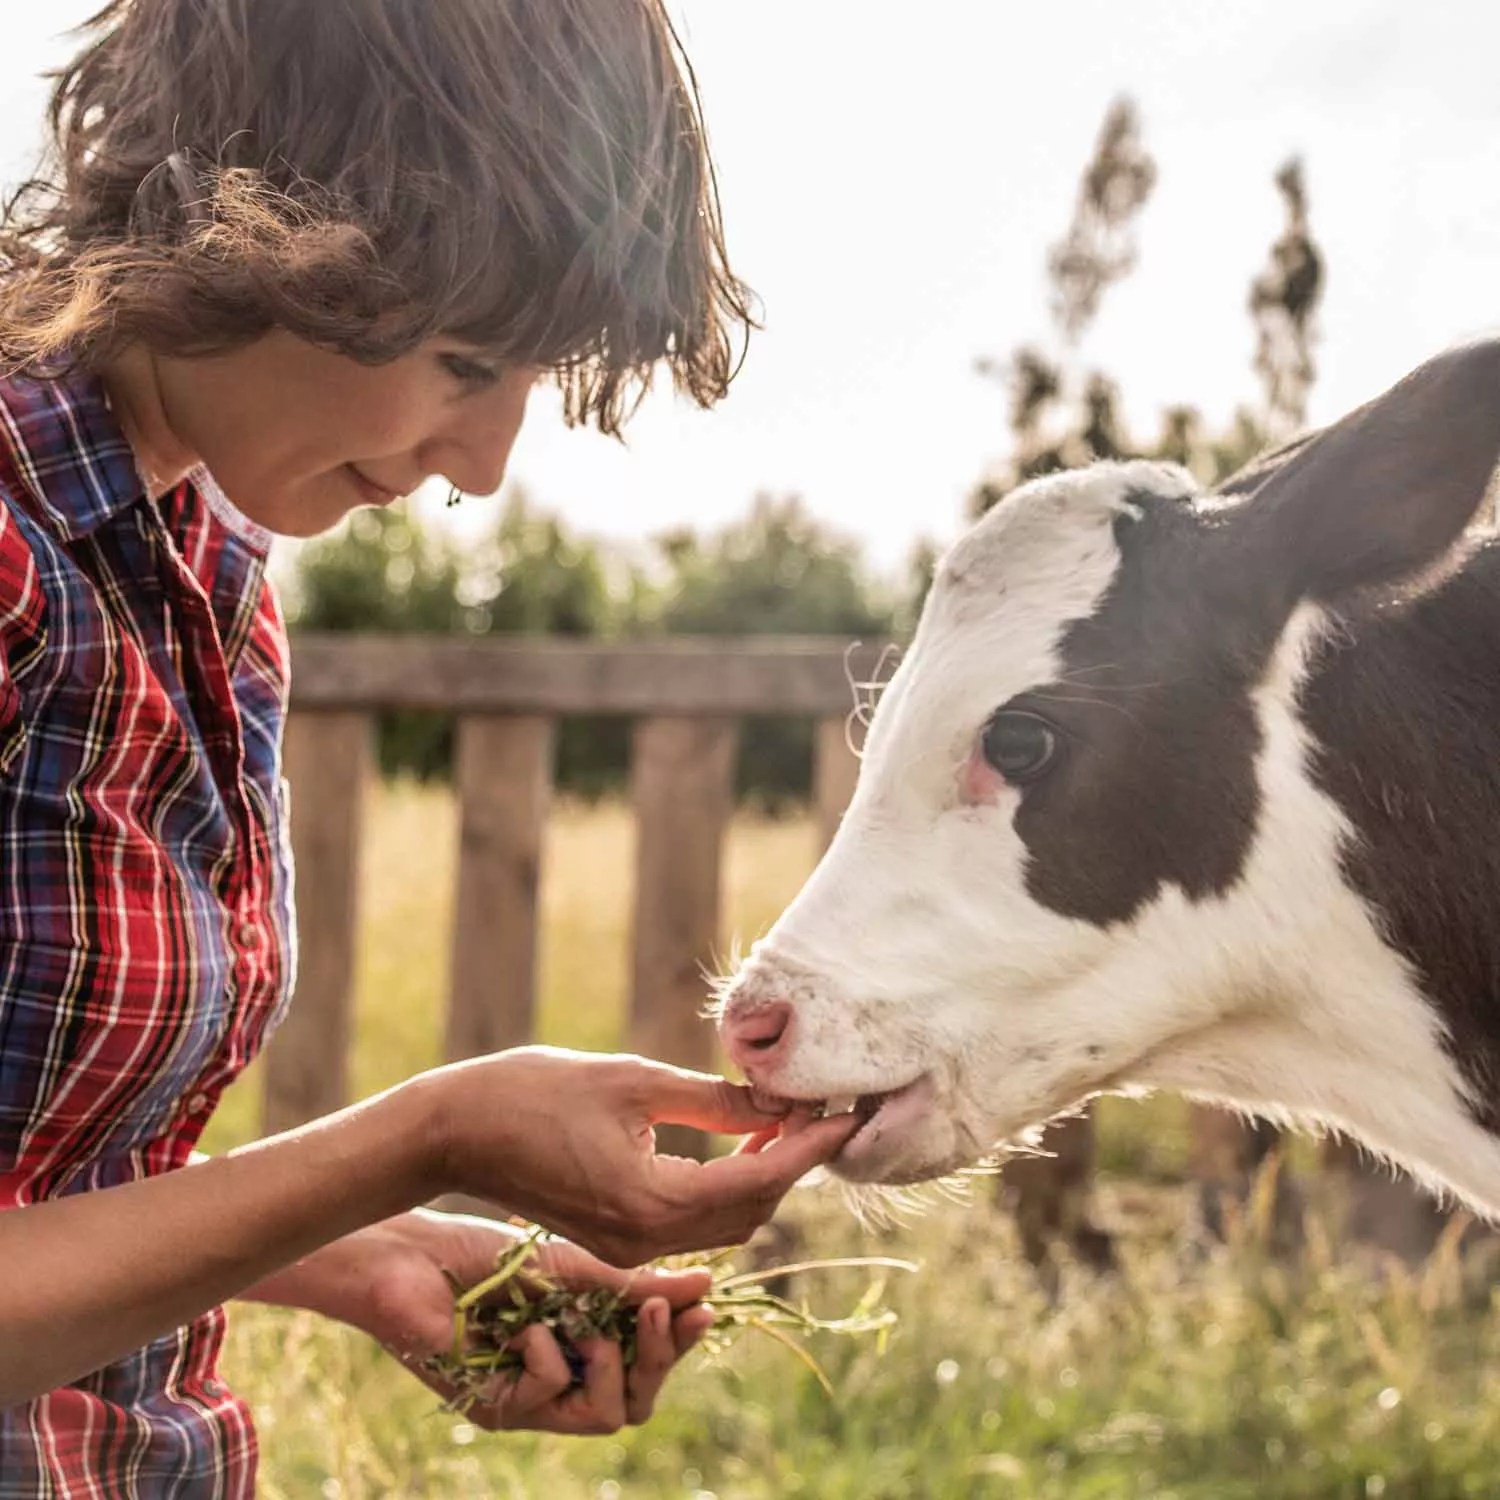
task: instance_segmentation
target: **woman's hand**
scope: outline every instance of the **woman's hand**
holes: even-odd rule
[[[602,1435],[648,1419],[670,1369],[709,1329],[713,1316],[699,1304],[711,1284],[708,1272],[621,1272],[563,1241],[538,1243],[535,1264],[549,1279],[568,1288],[609,1287],[639,1307],[635,1362],[626,1370],[619,1343],[601,1337],[575,1346],[584,1364],[578,1386],[562,1347],[546,1326],[532,1325],[511,1345],[525,1359],[522,1372],[498,1374],[465,1416],[484,1429],[525,1428],[578,1435]],[[449,1276],[460,1286],[475,1285],[493,1272],[498,1259],[524,1238],[515,1228],[489,1220],[417,1210],[362,1230],[321,1251],[300,1266],[267,1280],[247,1295],[257,1300],[308,1307],[367,1332],[439,1396],[451,1400],[456,1391],[426,1368],[428,1359],[453,1349],[454,1295]]]
[[[433,1071],[415,1082],[434,1101],[438,1182],[432,1192],[458,1191],[496,1203],[581,1245],[612,1265],[633,1266],[667,1254],[704,1250],[742,1243],[771,1217],[784,1194],[809,1170],[835,1156],[858,1125],[852,1115],[815,1121],[800,1113],[794,1120],[760,1110],[746,1087],[639,1058],[527,1047]],[[739,1153],[704,1163],[655,1154],[654,1125],[677,1124],[752,1138]]]

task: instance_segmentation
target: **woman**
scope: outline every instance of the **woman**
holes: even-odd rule
[[[212,1161],[192,1149],[222,1090],[257,1053],[286,1005],[295,962],[279,745],[286,697],[287,643],[263,566],[271,536],[318,533],[358,505],[388,503],[433,475],[474,493],[497,489],[533,384],[557,379],[571,418],[614,432],[658,364],[704,406],[723,396],[747,303],[726,262],[696,99],[656,0],[112,0],[55,86],[51,170],[17,196],[0,227],[0,1182],[0,1496],[250,1496],[256,1451],[248,1411],[216,1378],[224,1299],[245,1296],[318,1310],[371,1333],[416,1370],[449,1336],[448,1273],[472,1282],[489,1269],[511,1230],[418,1209],[449,1190],[483,1196],[570,1239],[546,1250],[550,1270],[582,1282],[625,1286],[642,1308],[638,1362],[627,1372],[615,1344],[589,1345],[579,1387],[550,1334],[524,1339],[525,1374],[474,1413],[483,1424],[594,1433],[646,1418],[670,1366],[706,1328],[703,1273],[628,1277],[610,1267],[744,1239],[799,1176],[842,1146],[849,1120],[783,1123],[727,1082],[635,1059],[526,1049],[431,1072],[350,1110]],[[752,1137],[740,1154],[704,1166],[653,1156],[651,1125],[660,1120]]]

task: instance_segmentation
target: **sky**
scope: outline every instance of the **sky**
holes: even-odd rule
[[[727,402],[706,414],[663,393],[651,396],[620,443],[563,426],[553,394],[538,392],[509,471],[531,496],[588,534],[632,541],[684,522],[712,529],[742,516],[756,492],[796,493],[833,528],[860,541],[875,569],[897,570],[917,537],[948,543],[962,530],[964,495],[1005,450],[1004,393],[975,374],[975,361],[1048,336],[1044,254],[1068,223],[1080,171],[1110,100],[1124,92],[1136,100],[1160,181],[1140,221],[1140,269],[1110,295],[1081,353],[1120,382],[1132,424],[1149,434],[1162,406],[1191,402],[1217,421],[1257,395],[1245,293],[1283,222],[1273,174],[1291,153],[1304,157],[1315,234],[1329,265],[1312,421],[1327,421],[1383,389],[1428,355],[1462,338],[1500,329],[1500,4],[1477,0],[1236,0],[1215,7],[1198,0],[923,0],[670,0],[697,72],[719,172],[731,258],[761,299],[765,323]],[[0,57],[0,181],[16,180],[33,154],[46,92],[36,75],[67,52],[58,33],[94,9],[98,0],[3,1],[5,48]],[[468,500],[453,524],[476,529],[494,518],[497,501]],[[440,498],[417,502],[442,525]]]

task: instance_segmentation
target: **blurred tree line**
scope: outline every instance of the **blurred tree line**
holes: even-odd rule
[[[714,532],[680,528],[653,538],[640,558],[575,534],[559,517],[541,512],[516,487],[490,535],[461,545],[396,510],[359,510],[341,530],[306,545],[299,554],[289,607],[294,630],[570,636],[623,639],[671,635],[823,635],[878,643],[909,634],[931,564],[922,548],[910,585],[872,577],[857,545],[814,518],[799,497],[756,496],[745,518]],[[743,724],[738,791],[775,811],[807,796],[814,750],[812,722],[752,718]],[[616,718],[566,720],[558,729],[557,786],[578,795],[595,796],[622,789],[628,769],[629,725]],[[429,779],[449,774],[453,724],[443,716],[402,711],[385,714],[379,724],[379,756],[382,772]]]
[[[665,635],[813,634],[875,643],[910,636],[939,552],[929,539],[915,545],[902,578],[873,577],[857,544],[817,521],[798,496],[757,495],[744,518],[715,532],[683,527],[655,537],[637,557],[579,535],[514,489],[494,529],[480,541],[459,544],[395,510],[358,511],[341,530],[307,545],[298,556],[289,604],[293,630],[558,635],[615,639]],[[1082,360],[1083,343],[1105,297],[1137,265],[1136,225],[1158,179],[1133,102],[1122,98],[1111,105],[1080,181],[1072,221],[1045,259],[1053,342],[1021,344],[1007,359],[979,361],[979,374],[998,383],[1008,397],[1009,456],[975,486],[968,509],[976,517],[1028,477],[1100,459],[1150,455],[1184,463],[1209,484],[1302,426],[1315,371],[1316,311],[1324,280],[1322,258],[1311,237],[1301,161],[1287,161],[1274,180],[1285,204],[1286,224],[1248,295],[1262,396],[1216,429],[1192,406],[1163,411],[1157,432],[1143,440],[1126,431],[1117,383]],[[744,728],[737,790],[774,810],[805,797],[810,786],[813,725],[804,721],[752,720]],[[577,720],[559,726],[557,784],[567,792],[595,796],[621,788],[628,770],[628,724],[613,719]],[[452,725],[442,717],[402,712],[383,717],[378,749],[383,772],[446,777],[452,754]]]

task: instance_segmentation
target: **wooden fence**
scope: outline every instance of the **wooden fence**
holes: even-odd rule
[[[721,871],[725,832],[730,818],[739,723],[747,715],[805,716],[817,721],[813,797],[825,845],[847,804],[858,768],[846,737],[855,681],[869,682],[879,666],[879,650],[820,639],[773,637],[604,644],[553,639],[505,639],[297,635],[285,767],[291,787],[300,943],[299,999],[267,1054],[263,1124],[267,1132],[290,1127],[347,1103],[363,795],[372,769],[375,714],[390,709],[434,710],[455,716],[459,863],[445,1051],[452,1061],[528,1042],[534,1032],[540,858],[549,805],[555,725],[565,715],[620,715],[633,721],[631,796],[637,821],[628,1047],[690,1068],[712,1066],[715,1038],[699,1015],[706,995],[702,972],[721,949]],[[1057,1157],[1019,1164],[1011,1173],[1024,1235],[1078,1234],[1092,1166],[1092,1127],[1086,1116],[1054,1134]],[[1241,1192],[1266,1140],[1228,1113],[1195,1111],[1193,1170],[1201,1181]],[[1440,1220],[1426,1203],[1375,1172],[1366,1184],[1396,1238],[1429,1241]],[[703,1142],[689,1133],[669,1140],[673,1149],[693,1149]]]
[[[455,716],[459,863],[445,1051],[454,1060],[528,1042],[534,1030],[540,856],[551,791],[552,753],[557,720],[569,715],[621,715],[633,721],[630,795],[637,821],[628,1047],[648,1055],[699,1069],[713,1062],[713,1033],[699,1017],[705,998],[702,970],[721,949],[721,867],[725,833],[731,815],[739,722],[747,715],[806,716],[816,721],[815,803],[826,841],[848,802],[858,767],[847,740],[852,676],[867,680],[879,653],[819,639],[680,640],[610,645],[569,641],[303,635],[295,637],[292,709],[287,729],[286,772],[291,788],[300,943],[299,998],[267,1056],[263,1125],[282,1130],[346,1103],[363,793],[371,775],[375,713],[390,709],[436,710]]]

